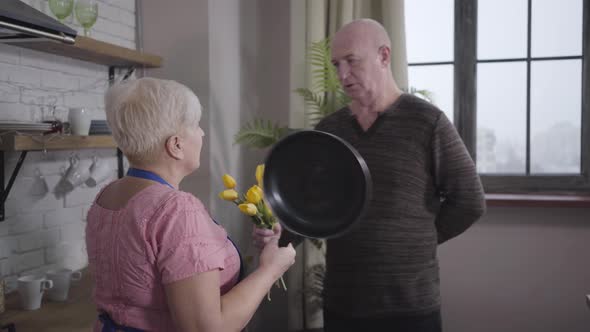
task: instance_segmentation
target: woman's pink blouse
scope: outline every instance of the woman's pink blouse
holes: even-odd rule
[[[220,269],[220,293],[224,294],[236,284],[240,268],[239,254],[222,227],[214,223],[202,203],[193,195],[159,184],[154,184],[132,197],[124,208],[115,211],[103,208],[95,202],[89,210],[87,218],[86,239],[90,270],[94,273],[95,285],[93,296],[98,310],[106,311],[117,324],[150,331],[172,331],[173,326],[164,291],[164,285],[207,271]],[[98,320],[94,330],[100,330],[101,326]]]

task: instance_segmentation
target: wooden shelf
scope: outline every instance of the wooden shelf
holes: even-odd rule
[[[49,40],[32,41],[4,42],[7,44],[49,53],[95,63],[110,66],[127,67],[134,66],[155,67],[161,67],[162,63],[162,58],[156,55],[145,53],[82,36],[77,36],[75,45],[71,45]]]
[[[9,135],[1,137],[2,141],[0,145],[0,150],[7,151],[29,151],[52,150],[70,150],[79,149],[102,148],[116,148],[117,146],[112,136],[105,135],[85,136],[50,135],[46,136],[24,136]]]

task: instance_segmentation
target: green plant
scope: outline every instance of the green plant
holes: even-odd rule
[[[305,286],[303,290],[303,294],[310,300],[306,304],[310,306],[311,311],[315,311],[323,309],[324,281],[326,273],[326,269],[325,264],[313,264],[305,273]]]
[[[350,102],[350,98],[345,94],[338,79],[336,70],[331,61],[330,40],[327,38],[316,42],[312,43],[310,47],[309,56],[310,63],[312,67],[312,81],[311,88],[300,88],[295,90],[304,100],[310,109],[307,115],[311,125],[315,124],[324,117],[333,112],[345,106]]]
[[[328,38],[315,42],[311,43],[308,55],[308,59],[312,67],[312,83],[310,88],[299,88],[294,91],[303,98],[310,111],[305,115],[310,125],[314,125],[325,116],[343,107],[349,103],[350,99],[344,92],[339,81],[334,67],[331,62],[330,43]],[[255,119],[242,126],[234,138],[234,143],[244,145],[253,148],[264,148],[272,145],[289,133],[298,129],[291,129],[287,127],[279,125],[268,120]]]
[[[264,148],[272,145],[286,135],[290,130],[286,127],[282,127],[277,124],[273,124],[270,120],[256,119],[248,123],[241,127],[237,134],[234,137],[234,144],[242,144],[252,148]]]

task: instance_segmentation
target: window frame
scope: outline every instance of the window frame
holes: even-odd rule
[[[526,175],[487,174],[482,172],[480,176],[486,192],[491,193],[511,193],[568,192],[577,193],[590,191],[590,57],[590,1],[583,1],[583,12],[582,29],[583,43],[581,56],[531,57],[531,24],[532,0],[528,0],[528,9],[527,58],[477,60],[477,0],[454,0],[454,61],[444,62],[409,63],[410,66],[454,64],[454,123],[466,146],[473,159],[477,161],[476,148],[477,126],[477,64],[520,61],[526,61],[527,69],[527,102]],[[581,141],[580,175],[563,174],[539,175],[530,174],[530,113],[531,65],[532,61],[557,60],[567,60],[570,59],[582,59]]]

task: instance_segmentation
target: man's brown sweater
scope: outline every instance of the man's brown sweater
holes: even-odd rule
[[[372,317],[390,315],[420,315],[430,313],[440,309],[439,272],[436,246],[462,233],[485,212],[484,192],[474,164],[455,128],[441,111],[431,104],[409,94],[403,94],[394,104],[381,114],[367,131],[363,131],[349,109],[344,108],[326,117],[317,125],[316,129],[334,134],[351,144],[364,158],[370,170],[373,183],[372,199],[365,215],[356,228],[342,236],[328,241],[327,250],[327,274],[325,282],[325,309],[332,313],[355,317]]]

